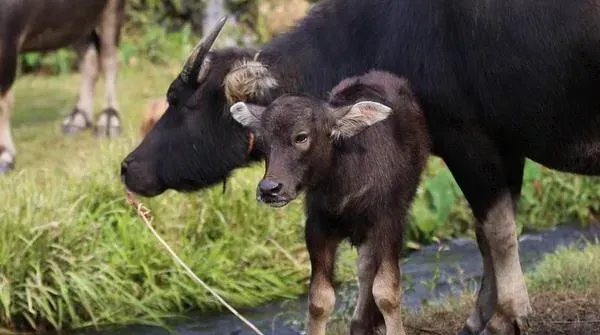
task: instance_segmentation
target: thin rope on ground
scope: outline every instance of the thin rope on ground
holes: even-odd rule
[[[133,206],[136,210],[138,215],[146,225],[155,237],[171,255],[175,259],[177,263],[183,267],[190,277],[212,294],[215,298],[233,314],[250,328],[258,335],[264,335],[261,331],[231,306],[216,292],[208,285],[198,277],[195,274],[172,249],[157,232],[151,224],[153,217],[150,210],[135,198],[134,194],[127,190],[127,202]]]

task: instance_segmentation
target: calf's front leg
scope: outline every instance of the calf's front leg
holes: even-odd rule
[[[400,284],[400,273],[397,255],[392,255],[386,254],[382,260],[378,268],[373,284],[372,292],[376,303],[385,320],[386,335],[405,335],[405,333],[401,317]]]
[[[327,236],[321,228],[321,220],[313,215],[309,214],[306,226],[306,241],[311,263],[311,273],[309,295],[308,335],[326,335],[326,330],[327,322],[334,310],[335,304],[335,292],[333,286],[333,276],[335,260],[335,254],[341,240],[340,238]]]

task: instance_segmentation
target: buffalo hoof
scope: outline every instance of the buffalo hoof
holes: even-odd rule
[[[495,322],[494,318],[489,322],[487,326],[479,335],[518,335],[527,334],[527,330],[529,326],[528,318],[523,317],[511,323],[505,321],[503,322]]]
[[[100,115],[96,124],[95,131],[95,135],[98,137],[104,137],[111,138],[120,136],[122,132],[121,127],[121,121],[118,113],[115,109],[111,108],[106,108]]]
[[[71,135],[79,133],[91,127],[91,122],[83,111],[75,107],[73,110],[62,123],[61,127],[63,134],[67,135]]]
[[[8,151],[4,150],[0,150],[0,175],[3,175],[8,173],[9,172],[14,169],[14,158],[12,154]]]
[[[12,170],[14,169],[14,163],[12,162],[4,162],[0,161],[0,175],[2,175],[6,174]]]

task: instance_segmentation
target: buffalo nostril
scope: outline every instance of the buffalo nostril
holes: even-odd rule
[[[262,194],[271,195],[276,195],[281,189],[282,188],[282,184],[273,181],[268,179],[264,179],[259,182],[259,189]]]
[[[121,176],[124,176],[127,172],[128,163],[126,160],[122,162],[121,167]]]

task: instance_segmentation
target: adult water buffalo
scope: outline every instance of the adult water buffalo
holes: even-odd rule
[[[91,126],[94,89],[101,68],[105,78],[105,106],[96,123],[96,134],[100,136],[114,136],[120,132],[120,122],[116,95],[117,45],[124,12],[124,0],[88,0],[83,6],[79,1],[49,0],[2,0],[0,12],[0,175],[14,168],[16,150],[11,134],[10,121],[13,98],[11,88],[16,77],[18,53],[29,51],[44,51],[53,50],[70,45],[76,46],[80,56],[79,68],[82,76],[78,101],[72,112],[63,122],[62,128],[65,133],[75,133]]]
[[[184,191],[196,190],[224,180],[233,169],[262,158],[261,144],[254,145],[254,136],[230,118],[227,108],[233,101],[267,102],[283,93],[306,93],[321,99],[341,78],[365,73],[372,68],[388,71],[408,78],[425,113],[432,140],[432,151],[445,161],[469,202],[476,218],[476,235],[483,259],[484,271],[475,309],[467,319],[461,334],[519,334],[531,309],[519,260],[515,213],[521,189],[525,157],[555,169],[589,175],[600,173],[600,0],[558,0],[536,1],[506,0],[372,0],[331,0],[318,3],[295,28],[265,45],[261,51],[234,48],[208,52],[216,33],[201,42],[169,89],[167,95],[170,107],[142,143],[122,163],[122,177],[127,187],[140,194],[154,196],[169,188]],[[381,320],[377,309],[357,310],[356,319]]]

